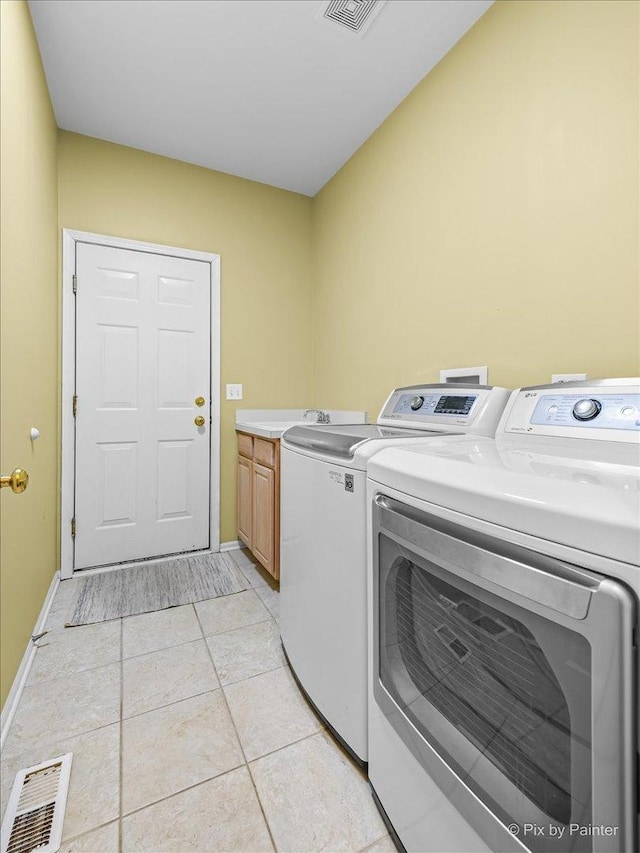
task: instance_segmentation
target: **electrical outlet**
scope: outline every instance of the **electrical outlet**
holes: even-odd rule
[[[243,400],[243,388],[242,384],[226,384],[226,400]]]
[[[552,374],[552,383],[563,383],[577,381],[582,381],[587,379],[587,373],[581,374]]]

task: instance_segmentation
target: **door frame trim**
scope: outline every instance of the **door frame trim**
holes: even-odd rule
[[[221,332],[220,311],[220,255],[188,249],[150,243],[114,236],[64,228],[62,232],[62,311],[61,334],[61,501],[60,505],[61,579],[71,578],[74,574],[71,526],[74,510],[75,478],[75,432],[72,408],[75,389],[75,367],[76,345],[75,335],[76,309],[73,281],[76,258],[76,243],[83,242],[115,248],[139,251],[204,262],[210,264],[211,312],[211,378],[210,397],[211,401],[210,470],[210,548],[197,553],[218,552],[220,548],[220,345]]]

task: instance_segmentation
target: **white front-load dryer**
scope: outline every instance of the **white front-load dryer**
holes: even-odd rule
[[[281,445],[281,512],[280,627],[283,646],[296,679],[315,708],[335,736],[362,765],[367,761],[366,470],[368,462],[381,448],[442,438],[446,434],[493,435],[510,393],[504,389],[467,385],[427,385],[396,389],[390,394],[375,424],[300,426],[284,432]]]
[[[637,647],[640,581],[640,379],[621,379],[514,390],[494,439],[466,437],[382,451],[369,464],[369,779],[399,846],[412,853],[626,853],[639,848],[638,803],[639,679]]]

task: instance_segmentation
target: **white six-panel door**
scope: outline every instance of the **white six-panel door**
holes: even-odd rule
[[[208,548],[210,540],[210,265],[201,261],[78,242],[76,260],[76,362],[75,569],[79,569]],[[195,426],[195,417],[204,416],[205,426]],[[205,397],[204,407],[196,406],[197,397]]]

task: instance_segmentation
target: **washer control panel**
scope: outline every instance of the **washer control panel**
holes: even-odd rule
[[[531,424],[552,424],[575,427],[593,427],[611,429],[633,429],[640,430],[640,394],[603,394],[586,396],[563,394],[559,395],[544,395],[538,400],[530,420]]]
[[[603,380],[591,386],[588,382],[572,383],[559,387],[555,385],[536,388],[524,388],[514,392],[501,424],[500,432],[591,438],[600,438],[617,441],[640,441],[640,380]]]
[[[445,415],[468,416],[478,398],[478,394],[434,394],[425,392],[425,394],[401,394],[393,410],[393,414],[405,415],[410,414],[417,414],[423,416],[434,415]]]
[[[378,418],[378,424],[396,427],[488,435],[492,436],[509,397],[509,392],[503,388],[474,385],[442,383],[395,389],[388,398]]]

